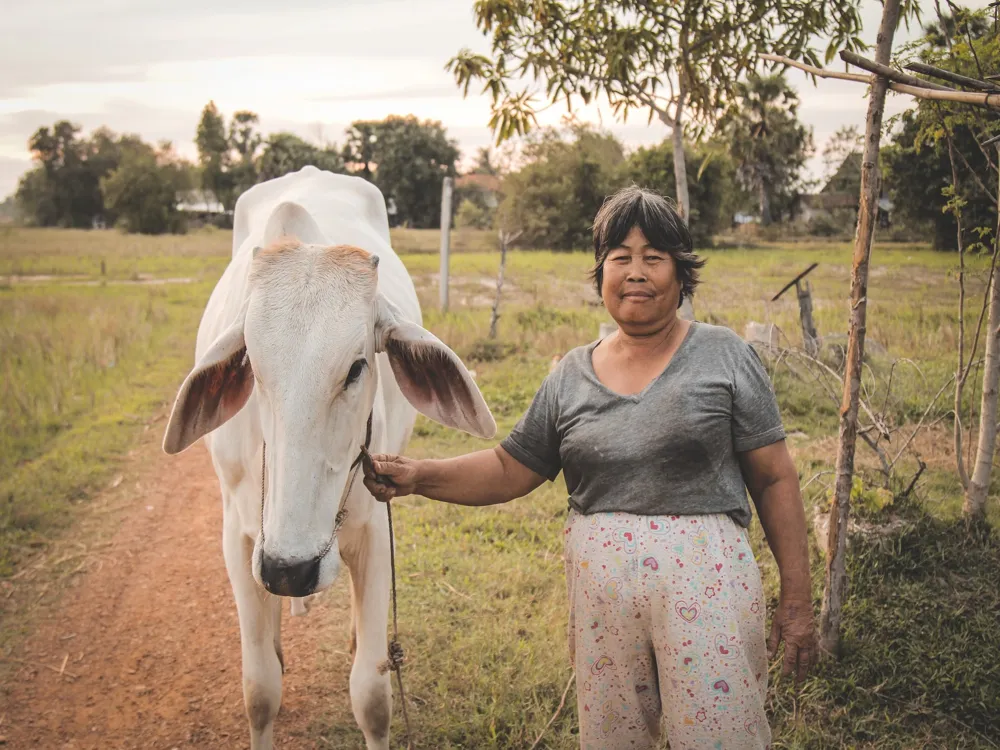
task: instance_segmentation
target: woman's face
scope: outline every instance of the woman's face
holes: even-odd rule
[[[610,249],[603,264],[602,298],[611,317],[623,328],[655,330],[667,324],[675,317],[680,298],[681,286],[677,278],[675,261],[669,253],[651,247],[639,227],[633,227],[620,246]]]

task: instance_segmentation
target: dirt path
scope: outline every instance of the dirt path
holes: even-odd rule
[[[221,553],[221,502],[208,455],[200,443],[180,456],[164,457],[153,440],[146,438],[132,463],[140,474],[129,478],[122,498],[128,503],[110,540],[53,604],[39,606],[30,616],[31,632],[5,660],[7,679],[0,696],[0,747],[37,750],[98,748],[105,749],[244,748],[250,746],[242,702],[238,620]],[[307,617],[289,618],[286,603],[282,634],[286,664],[283,704],[276,723],[276,745],[283,750],[325,747],[313,723],[331,702],[347,702],[348,655],[328,657],[332,649],[347,650],[347,603],[340,584],[316,603]]]

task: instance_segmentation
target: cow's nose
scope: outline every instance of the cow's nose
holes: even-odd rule
[[[275,558],[263,553],[261,563],[261,579],[266,589],[273,594],[284,596],[301,597],[309,595],[315,590],[318,580],[321,558],[316,558],[302,562],[290,562],[280,558]]]

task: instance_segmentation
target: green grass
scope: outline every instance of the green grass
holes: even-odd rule
[[[155,411],[170,402],[191,363],[196,326],[210,289],[228,259],[230,238],[224,232],[202,232],[178,238],[138,238],[107,232],[0,229],[0,276],[22,277],[0,286],[0,347],[4,380],[0,396],[0,577],[12,574],[26,555],[72,527],[74,515],[112,477],[127,449]],[[822,668],[798,693],[784,683],[771,687],[770,706],[777,748],[996,747],[983,738],[1000,736],[997,568],[1000,560],[996,535],[968,536],[960,519],[961,494],[950,453],[949,392],[927,417],[940,422],[915,444],[928,465],[911,505],[899,500],[884,512],[909,520],[890,538],[859,540],[852,545],[843,660]],[[504,507],[472,510],[411,498],[396,503],[401,639],[411,659],[405,673],[418,746],[440,748],[527,748],[550,719],[570,675],[565,638],[566,611],[561,546],[567,499],[562,479]],[[498,256],[487,233],[468,237],[451,261],[451,312],[437,310],[438,232],[394,231],[394,241],[418,286],[426,326],[456,350],[475,374],[504,436],[526,408],[554,357],[593,339],[606,316],[585,276],[592,258],[586,253],[514,252],[509,256],[498,342],[486,342]],[[955,368],[955,256],[899,245],[875,247],[869,291],[869,337],[909,364],[896,367],[889,392],[890,358],[872,356],[865,371],[866,396],[903,435]],[[813,242],[711,250],[695,304],[697,317],[742,331],[748,321],[772,322],[798,344],[798,308],[794,293],[769,301],[786,280],[815,260],[820,265],[810,276],[820,334],[846,334],[850,249],[846,244]],[[834,461],[838,388],[832,398],[800,364],[770,361],[786,427],[800,434],[789,441],[803,481],[819,475],[805,492],[809,513],[828,499],[826,476]],[[408,454],[420,457],[450,456],[491,445],[419,418]],[[315,718],[315,732],[330,746],[360,746],[361,738],[345,700]],[[575,748],[575,704],[572,692],[565,708],[544,737],[543,748]],[[750,531],[773,607],[777,573],[756,521]],[[859,442],[858,469],[870,487],[879,481],[873,454]],[[970,297],[983,289],[984,263],[971,259]],[[821,593],[824,561],[814,538],[814,594]],[[915,470],[914,458],[900,463],[897,491]],[[993,494],[988,513],[992,526],[1000,527],[1000,509]],[[970,382],[962,412],[979,403]],[[979,310],[970,305],[966,318],[968,339]],[[394,744],[401,748],[401,720],[397,705]],[[147,278],[189,281],[150,286]],[[58,278],[39,282],[22,278],[40,273]]]
[[[0,291],[0,348],[3,352],[3,384],[0,388],[0,419],[5,425],[0,441],[0,576],[11,575],[19,562],[72,521],[72,509],[103,487],[138,431],[142,429],[153,412],[171,398],[193,358],[193,335],[209,288],[204,283],[163,287],[58,287],[50,285]]]

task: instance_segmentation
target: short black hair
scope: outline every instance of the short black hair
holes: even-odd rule
[[[589,274],[594,282],[598,296],[602,297],[603,265],[610,250],[620,247],[631,230],[637,226],[653,248],[669,254],[675,262],[677,275],[681,285],[680,301],[692,297],[699,282],[699,271],[706,261],[694,252],[691,235],[685,222],[670,200],[652,191],[633,185],[616,192],[605,201],[596,215],[593,226],[595,263]]]

